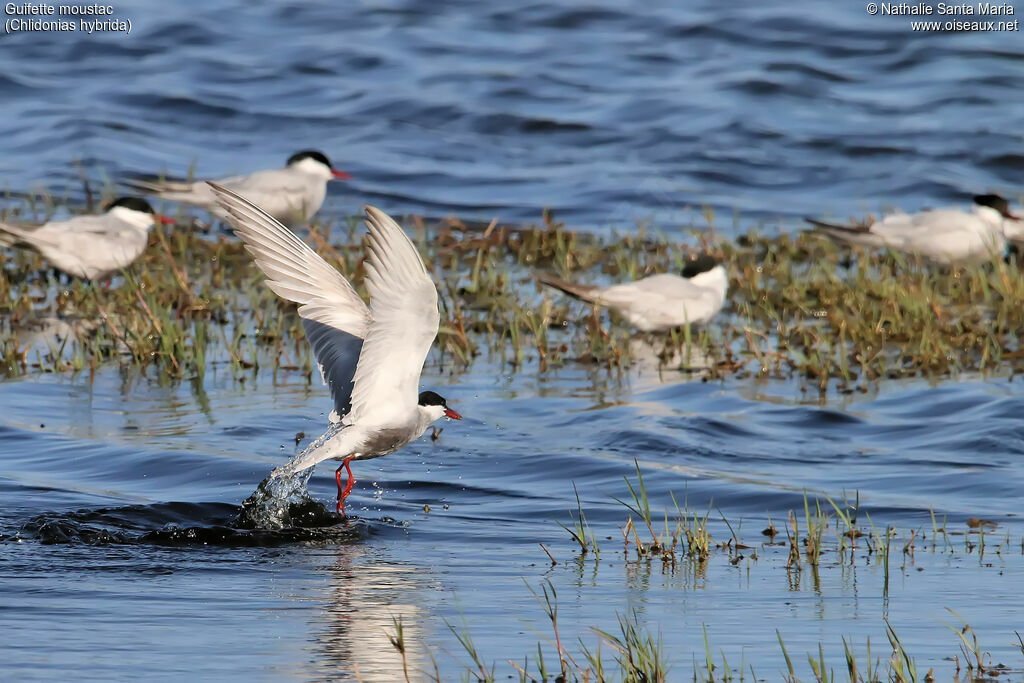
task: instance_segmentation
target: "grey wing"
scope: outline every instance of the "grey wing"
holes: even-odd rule
[[[660,297],[671,300],[682,300],[699,298],[703,295],[705,289],[679,276],[671,274],[657,274],[634,282],[611,286],[603,290],[600,295],[600,300],[609,304],[626,304],[648,296]]]
[[[290,217],[301,214],[312,208],[313,213],[323,201],[323,197],[315,197],[316,193],[308,176],[286,168],[263,171],[244,176],[217,181],[217,184],[227,188],[256,204],[270,215],[280,218]],[[311,207],[310,203],[315,203],[316,207]]]
[[[48,231],[90,235],[104,235],[113,236],[119,234],[123,230],[127,230],[128,226],[108,214],[78,216],[66,221],[49,223],[41,228]]]
[[[363,338],[319,321],[304,317],[302,321],[307,338],[313,349],[319,365],[322,379],[331,391],[335,406],[330,418],[331,422],[337,422],[351,410],[351,397],[355,373],[363,343]]]
[[[943,222],[937,212],[922,212],[917,214],[896,213],[890,214],[871,225],[870,232],[883,240],[889,246],[899,246],[908,240],[929,234],[930,225],[935,218],[941,219],[934,225],[940,226]]]
[[[114,225],[106,215],[83,215],[66,220],[49,222],[41,225],[29,226],[20,226],[0,224],[0,230],[6,233],[11,243],[22,241],[29,244],[50,245],[60,245],[76,235],[92,235],[109,236],[112,232]]]
[[[684,278],[671,274],[659,274],[631,283],[609,287],[601,293],[601,301],[641,329],[646,330],[660,329],[677,326],[687,323],[702,324],[712,317],[722,305],[722,298],[710,288],[700,286]]]
[[[177,201],[207,208],[215,209],[219,206],[215,194],[207,181],[178,181],[127,179],[122,182],[131,188],[172,201]],[[276,207],[267,206],[267,202],[271,197],[275,178],[279,171],[268,171],[245,175],[232,176],[209,181],[241,195],[269,213],[276,214]]]

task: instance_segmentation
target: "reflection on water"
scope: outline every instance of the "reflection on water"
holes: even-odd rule
[[[364,544],[338,547],[336,561],[326,569],[330,582],[327,588],[329,598],[313,627],[318,655],[315,660],[319,669],[357,673],[359,680],[376,683],[404,680],[402,656],[389,639],[397,634],[395,620],[401,618],[406,665],[413,681],[421,678],[420,671],[430,671],[422,613],[419,605],[422,591],[439,589],[426,569],[408,563],[383,561],[374,557],[376,553]]]
[[[700,379],[711,368],[714,361],[705,350],[692,343],[676,344],[666,335],[639,335],[629,340],[630,371],[631,387],[635,389],[661,384]]]
[[[18,323],[12,333],[20,347],[38,347],[42,349],[49,350],[52,357],[59,358],[63,357],[61,351],[70,344],[72,345],[94,331],[100,325],[99,321],[77,317],[65,317],[45,316]]]

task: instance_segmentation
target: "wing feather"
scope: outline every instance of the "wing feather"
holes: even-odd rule
[[[437,291],[413,243],[402,229],[385,213],[371,206],[366,206],[366,223],[370,233],[368,256],[365,263],[367,288],[370,294],[371,322],[364,341],[355,373],[351,412],[346,421],[382,425],[407,419],[418,403],[419,381],[424,362],[438,330],[439,318]]]
[[[291,231],[267,213],[236,193],[214,183],[209,183],[219,203],[225,210],[234,230],[267,278],[267,285],[281,297],[299,304],[298,311],[308,338],[316,356],[325,383],[330,389],[338,417],[345,416],[351,404],[353,380],[364,339],[370,327],[370,311],[346,279]]]

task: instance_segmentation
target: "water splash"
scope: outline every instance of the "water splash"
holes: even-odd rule
[[[287,463],[271,472],[242,504],[240,513],[235,522],[236,526],[249,529],[278,530],[296,526],[322,526],[323,516],[327,515],[333,524],[338,522],[338,516],[330,513],[320,504],[313,501],[308,492],[307,484],[315,467],[308,464],[310,455],[344,427],[339,424],[333,424],[325,433],[313,441],[301,452],[297,454]]]
[[[276,530],[299,525],[294,518],[296,514],[308,513],[310,504],[324,507],[312,500],[308,492],[307,483],[313,472],[312,467],[300,472],[279,474],[279,470],[275,470],[262,481],[255,490],[242,504],[236,523],[240,528]]]

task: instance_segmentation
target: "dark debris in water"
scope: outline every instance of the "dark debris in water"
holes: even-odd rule
[[[37,539],[41,544],[148,545],[171,547],[212,546],[225,547],[269,547],[291,544],[333,544],[357,541],[369,536],[368,526],[350,518],[346,520],[312,499],[287,504],[288,525],[277,528],[261,528],[246,517],[244,508],[222,503],[171,503],[82,510],[67,513],[38,515],[20,527],[17,537]]]

